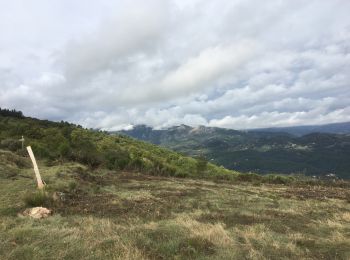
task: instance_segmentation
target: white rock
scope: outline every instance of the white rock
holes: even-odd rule
[[[52,210],[42,207],[33,207],[35,208],[30,208],[26,209],[23,213],[23,216],[29,216],[36,219],[40,219],[49,217],[52,213]]]

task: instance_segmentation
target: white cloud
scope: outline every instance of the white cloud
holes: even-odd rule
[[[165,101],[203,90],[215,84],[226,75],[230,73],[234,74],[236,71],[238,66],[242,66],[252,55],[254,51],[254,45],[249,42],[228,46],[220,46],[210,47],[200,52],[198,56],[190,58],[178,67],[168,72],[156,82],[147,83],[144,85],[140,85],[132,86],[121,91],[121,97],[122,101],[132,102]]]
[[[350,106],[344,108],[335,110],[327,113],[322,113],[324,109],[317,108],[309,111],[287,112],[279,112],[275,111],[271,112],[265,112],[258,114],[250,116],[243,115],[235,117],[231,116],[225,116],[224,118],[211,120],[208,124],[210,126],[228,128],[239,129],[258,128],[262,128],[267,126],[266,121],[270,122],[268,126],[271,127],[292,126],[305,124],[306,121],[309,125],[316,124],[320,124],[333,123],[341,121],[350,121],[350,116],[349,114],[350,110]]]
[[[155,0],[151,0],[146,3],[140,1],[124,2],[116,6],[112,17],[104,19],[94,31],[80,37],[76,40],[70,41],[65,50],[62,62],[67,74],[73,77],[88,77],[90,73],[95,74],[104,70],[123,69],[122,67],[127,66],[128,62],[133,55],[138,55],[148,51],[155,50],[165,31],[166,24],[169,23],[168,18],[169,8],[165,1]]]
[[[219,1],[200,0],[186,1],[182,0],[118,1],[83,1],[55,0],[51,1],[37,0],[30,3],[18,0],[4,2],[0,14],[0,33],[2,37],[0,44],[0,106],[21,109],[25,114],[49,119],[74,121],[88,127],[108,129],[128,128],[132,124],[148,124],[158,128],[184,123],[195,126],[200,124],[236,128],[247,128],[333,122],[349,120],[350,83],[350,20],[348,13],[350,2],[342,0],[327,1],[277,0],[268,1],[248,0]]]

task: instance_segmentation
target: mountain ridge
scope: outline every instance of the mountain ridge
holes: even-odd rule
[[[350,122],[338,122],[340,123],[335,123],[316,125],[301,125],[286,127],[274,127],[266,128],[248,129],[248,131],[271,132],[285,132],[298,136],[300,136],[312,133],[323,133],[344,134],[350,134]]]
[[[285,132],[253,131],[242,131],[230,129],[203,126],[193,127],[183,125],[179,127],[173,127],[157,130],[145,125],[139,125],[130,130],[125,130],[118,132],[138,139],[166,147],[190,156],[205,156],[208,160],[232,170],[247,172],[269,173],[273,172],[290,173],[301,173],[309,175],[319,175],[336,174],[343,178],[350,178],[350,165],[347,158],[350,153],[350,134],[318,133],[310,133],[300,136]]]

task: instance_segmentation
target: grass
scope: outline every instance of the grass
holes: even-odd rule
[[[52,203],[52,197],[50,197],[48,193],[43,190],[39,190],[32,193],[29,193],[24,196],[24,201],[26,206],[29,207],[50,207]]]
[[[52,202],[53,216],[42,220],[36,220],[16,215],[26,207],[23,197],[36,191],[31,167],[17,167],[15,175],[0,174],[0,259],[6,259],[350,259],[350,216],[349,189],[340,187],[297,185],[285,185],[284,180],[274,180],[277,184],[247,182],[243,181],[219,181],[151,176],[134,173],[100,170],[91,171],[82,165],[71,163],[49,166],[40,161],[39,165],[43,178],[47,182],[46,191],[48,196],[57,195],[56,202]]]

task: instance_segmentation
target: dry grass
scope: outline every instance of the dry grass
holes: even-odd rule
[[[190,237],[200,237],[209,241],[215,245],[222,248],[227,247],[233,246],[233,240],[227,230],[225,230],[225,225],[221,223],[211,224],[202,223],[198,221],[187,216],[181,216],[175,219],[175,221],[177,224],[182,226],[188,229]]]
[[[333,190],[328,187],[330,196],[325,198],[327,187],[322,187],[322,197],[317,197],[317,193],[309,188],[297,187],[293,196],[293,188],[280,185],[267,185],[255,186],[248,184],[215,183],[210,181],[154,177],[135,174],[100,171],[95,173],[87,172],[83,176],[79,172],[87,170],[78,165],[71,164],[52,167],[41,166],[43,178],[48,183],[47,192],[59,191],[64,194],[64,201],[58,201],[53,205],[54,215],[46,220],[35,220],[17,217],[17,213],[24,209],[23,195],[35,190],[35,185],[30,168],[19,168],[16,179],[0,177],[0,259],[350,259],[350,204],[346,199],[342,189]],[[68,183],[73,181],[77,183],[73,190]]]

